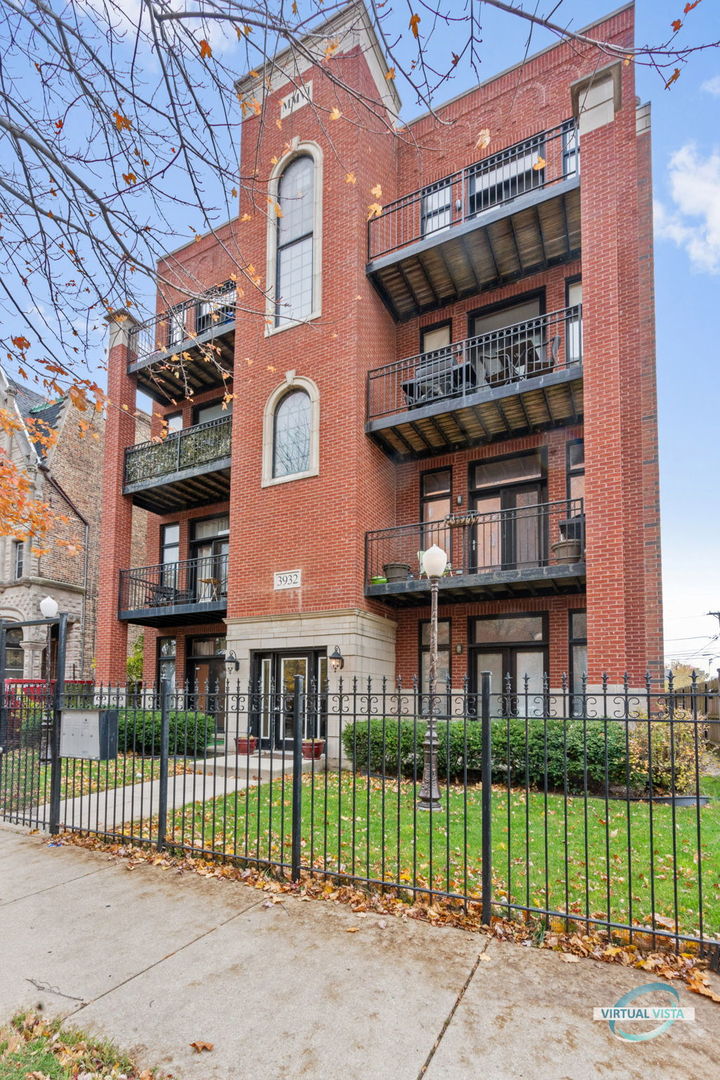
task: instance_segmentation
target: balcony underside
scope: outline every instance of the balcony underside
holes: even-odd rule
[[[377,291],[396,320],[404,321],[577,257],[580,251],[580,197],[578,176],[573,176],[549,188],[530,192],[509,203],[482,212],[475,217],[429,235],[421,240],[370,262],[366,269]]]
[[[484,388],[462,396],[445,398],[404,412],[367,421],[366,431],[388,455],[397,460],[430,456],[434,454],[471,447],[518,436],[553,427],[576,423],[582,418],[583,410],[582,364],[574,364],[569,368],[492,388]]]
[[[158,478],[152,478],[125,485],[122,493],[131,496],[134,504],[156,514],[165,514],[228,500],[230,493],[230,471],[231,461],[229,457],[213,462],[211,469],[206,465],[200,465]]]
[[[223,598],[218,600],[199,601],[192,603],[181,603],[119,611],[119,619],[137,624],[156,627],[178,626],[189,624],[202,624],[216,622],[226,616],[227,600]]]
[[[224,386],[223,371],[232,376],[234,361],[235,321],[209,328],[192,339],[181,342],[170,350],[160,351],[144,357],[129,365],[128,372],[136,375],[138,387],[154,400],[163,405],[187,398],[189,390],[194,394]]]
[[[499,570],[477,574],[453,575],[441,578],[439,584],[439,603],[462,603],[483,600],[493,600],[517,597],[538,597],[565,594],[579,594],[585,591],[585,562],[570,565],[555,565],[509,570]],[[410,578],[405,581],[365,586],[365,595],[383,601],[393,607],[420,607],[430,603],[430,584],[427,578]]]

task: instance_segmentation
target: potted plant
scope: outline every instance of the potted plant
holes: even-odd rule
[[[325,745],[325,739],[321,738],[302,739],[302,755],[304,759],[319,759],[323,753]]]
[[[410,565],[403,563],[388,563],[383,566],[383,574],[388,582],[397,582],[406,580],[410,573]]]
[[[570,565],[579,562],[581,558],[581,543],[579,539],[562,539],[552,544],[552,552],[555,562],[564,565]]]
[[[255,753],[258,745],[258,740],[256,736],[251,733],[237,736],[235,740],[237,755],[243,754],[248,755]]]

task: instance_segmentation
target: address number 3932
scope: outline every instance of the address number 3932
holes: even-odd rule
[[[301,570],[295,570],[291,571],[274,573],[274,590],[294,588],[300,587],[302,583],[302,574]]]

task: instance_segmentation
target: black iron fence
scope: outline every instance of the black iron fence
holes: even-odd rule
[[[421,239],[449,230],[493,207],[509,203],[520,196],[549,186],[579,173],[579,137],[575,120],[568,120],[556,127],[535,134],[458,171],[385,205],[379,214],[368,221],[368,258],[373,260]]]
[[[590,927],[639,946],[716,949],[720,941],[720,755],[707,741],[706,721],[694,686],[679,698],[672,688],[603,679],[598,686],[535,677],[491,687],[487,677],[479,688],[446,689],[431,701],[425,688],[351,679],[320,690],[298,678],[290,688],[200,694],[136,689],[132,694],[88,686],[65,690],[63,706],[110,709],[117,717],[118,751],[102,761],[60,756],[52,691],[6,689],[0,711],[0,817],[34,827],[76,831],[257,866],[298,878],[304,873],[392,892],[402,897],[433,896],[451,905],[480,905],[484,918],[532,920],[538,929]],[[424,809],[422,780],[432,762],[439,778],[435,810]]]
[[[188,347],[188,343],[194,338],[213,328],[221,330],[227,325],[235,322],[236,285],[231,281],[207,291],[202,296],[175,305],[166,311],[147,320],[133,329],[130,338],[130,363],[150,359],[154,356]]]
[[[229,413],[227,416],[205,422],[186,429],[168,434],[163,440],[155,442],[146,441],[126,449],[124,481],[127,486],[156,478],[168,476],[186,469],[214,463],[230,457],[232,417]]]
[[[367,386],[367,420],[403,412],[443,400],[452,400],[481,391],[508,385],[521,385],[534,377],[565,369],[576,370],[582,359],[582,306],[577,305],[382,366],[369,372]]]
[[[421,558],[424,551],[435,543],[448,553],[447,578],[481,575],[504,570],[522,570],[580,563],[584,557],[585,535],[583,500],[575,499],[523,506],[486,513],[471,511],[450,515],[440,520],[373,531],[366,534],[366,585],[402,582],[422,578]]]
[[[228,555],[223,553],[197,557],[192,559],[125,570],[120,570],[119,610],[121,614],[149,609],[160,609],[171,614],[172,609],[189,605],[218,604],[226,601]]]

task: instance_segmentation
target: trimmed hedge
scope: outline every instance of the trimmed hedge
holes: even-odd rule
[[[509,718],[492,720],[492,782],[541,788],[564,789],[566,777],[569,792],[583,792],[586,776],[588,789],[597,790],[609,785],[626,785],[627,775],[626,724],[614,721]],[[426,721],[391,718],[354,721],[346,726],[342,736],[344,748],[357,772],[383,773],[387,776],[421,777]],[[462,781],[466,772],[479,773],[481,769],[481,724],[477,721],[437,721],[439,776]]]
[[[118,712],[118,750],[124,752],[158,756],[161,751],[161,711],[129,708],[120,708]],[[213,717],[203,713],[188,711],[174,711],[169,713],[169,755],[196,757],[202,756],[217,733],[217,723]]]

